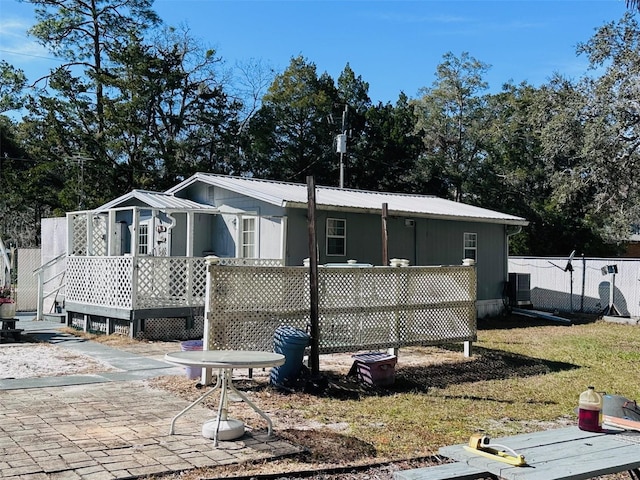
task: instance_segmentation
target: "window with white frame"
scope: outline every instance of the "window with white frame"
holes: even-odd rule
[[[477,233],[464,233],[464,238],[463,259],[471,259],[477,262]]]
[[[149,238],[148,225],[144,224],[140,224],[138,234],[138,253],[141,255],[147,255],[149,252]]]
[[[256,218],[252,217],[243,217],[242,220],[241,245],[241,258],[256,258],[257,249],[256,248]]]
[[[326,227],[326,252],[327,256],[346,256],[346,219],[327,218]]]

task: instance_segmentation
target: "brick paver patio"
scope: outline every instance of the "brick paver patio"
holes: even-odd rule
[[[0,478],[63,480],[70,479],[105,480],[174,472],[189,469],[280,457],[297,453],[300,448],[277,438],[277,432],[269,438],[260,421],[255,422],[257,428],[263,429],[247,433],[237,441],[221,441],[216,449],[212,441],[201,436],[202,424],[216,414],[202,406],[197,406],[177,421],[175,435],[169,435],[170,420],[189,403],[169,393],[150,388],[144,380],[53,387],[19,389],[0,391]]]

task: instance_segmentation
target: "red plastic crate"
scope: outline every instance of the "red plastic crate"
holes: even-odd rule
[[[397,360],[397,356],[379,352],[373,352],[369,353],[353,355],[355,361],[353,367],[357,375],[358,379],[370,385],[382,386],[391,385],[395,382],[395,367]]]

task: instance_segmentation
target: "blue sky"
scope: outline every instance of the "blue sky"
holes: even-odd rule
[[[154,8],[167,25],[188,25],[193,36],[215,49],[228,65],[257,58],[280,72],[284,70],[293,56],[302,55],[317,66],[318,74],[327,71],[335,80],[347,64],[370,85],[369,94],[374,102],[395,102],[401,90],[410,97],[417,97],[419,88],[432,85],[437,66],[447,51],[457,55],[466,52],[492,66],[486,76],[491,91],[498,91],[503,83],[511,80],[517,83],[525,81],[537,86],[547,81],[555,71],[575,80],[587,71],[587,58],[575,56],[576,45],[589,39],[601,24],[619,19],[626,11],[625,0],[557,0],[449,1],[303,0],[155,0]],[[23,70],[32,81],[58,62],[47,52],[24,33],[34,23],[33,6],[14,0],[0,0],[0,58]]]

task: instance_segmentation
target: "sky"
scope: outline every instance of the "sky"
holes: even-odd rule
[[[464,52],[491,66],[485,76],[490,92],[497,92],[505,82],[521,83],[525,81],[535,86],[545,84],[555,72],[575,80],[587,73],[588,60],[575,54],[578,43],[588,41],[599,27],[608,22],[619,20],[626,11],[625,0],[504,0],[500,1],[362,0],[155,0],[154,9],[165,23],[175,26],[188,26],[192,35],[208,47],[214,48],[228,66],[257,60],[281,73],[288,66],[291,58],[301,55],[316,66],[318,75],[326,71],[335,81],[348,63],[357,76],[369,83],[369,96],[373,102],[394,103],[402,91],[411,98],[418,98],[420,88],[433,86],[437,66],[448,51],[459,57]],[[31,82],[61,63],[25,33],[35,22],[33,5],[15,0],[0,0],[0,58],[23,70]]]

